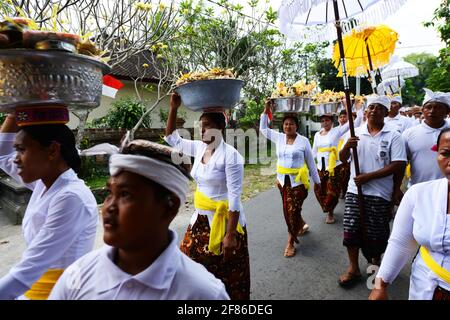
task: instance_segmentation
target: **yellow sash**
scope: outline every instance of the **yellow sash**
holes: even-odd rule
[[[62,269],[49,269],[42,275],[40,279],[38,279],[24,295],[26,297],[31,300],[46,300],[50,294],[51,291],[59,278],[62,274],[64,270]]]
[[[211,199],[197,189],[195,193],[194,200],[194,205],[196,209],[212,211],[215,211],[211,224],[209,242],[209,251],[216,255],[220,255],[220,247],[223,240],[225,236],[229,208],[228,201],[218,200],[220,201],[215,201]],[[240,234],[244,234],[244,230],[238,221],[237,230]]]
[[[303,167],[299,168],[286,168],[279,165],[277,165],[277,173],[282,174],[296,175],[295,180],[296,183],[302,182],[302,183],[308,191],[310,186],[308,177],[309,173],[307,166],[304,163]]]
[[[324,152],[328,152],[330,153],[328,161],[328,165],[327,170],[328,171],[330,176],[334,176],[334,168],[336,167],[337,157],[338,159],[337,148],[334,146],[330,147],[322,148],[318,148],[318,151],[322,153]]]
[[[431,270],[440,278],[447,283],[450,284],[450,271],[447,270],[438,264],[433,258],[426,247],[422,246],[420,248],[420,252],[421,256],[425,263],[428,267]]]
[[[342,139],[339,139],[337,150],[339,152],[342,148],[344,140],[345,139],[340,138]]]
[[[407,179],[408,177],[408,180],[411,176],[411,166],[409,162],[408,165],[406,166],[405,175]]]

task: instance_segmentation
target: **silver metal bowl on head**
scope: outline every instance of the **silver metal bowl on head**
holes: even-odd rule
[[[65,51],[69,52],[76,53],[77,49],[76,49],[75,45],[71,44],[71,43],[58,40],[44,40],[46,41],[41,41],[36,43],[35,48],[39,50],[56,50]]]
[[[0,111],[9,112],[18,106],[51,105],[67,105],[71,110],[82,109],[91,109],[99,106],[102,94],[103,75],[110,71],[110,67],[98,60],[87,56],[63,51],[47,50],[9,49],[0,51]]]
[[[311,102],[311,98],[299,97],[286,97],[276,98],[272,99],[274,103],[274,112],[287,113],[295,113],[306,112],[304,113],[310,112]]]
[[[331,114],[335,114],[338,112],[339,106],[342,104],[339,102],[331,102],[329,103],[325,103],[317,105],[313,105],[312,107],[313,113],[316,115]]]
[[[232,109],[240,100],[240,94],[241,90],[244,85],[244,81],[236,79],[212,79],[210,80],[200,80],[184,84],[179,86],[175,90],[180,96],[183,103],[187,108],[193,111],[203,111],[212,108],[217,108]]]

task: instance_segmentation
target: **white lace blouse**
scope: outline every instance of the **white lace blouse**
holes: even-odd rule
[[[191,175],[194,179],[200,192],[201,192],[213,200],[229,200],[229,211],[239,211],[239,222],[242,226],[246,225],[245,215],[241,201],[241,196],[243,184],[244,170],[244,160],[237,150],[222,140],[216,148],[212,156],[206,165],[202,163],[202,159],[208,145],[202,141],[183,139],[176,129],[172,134],[164,138],[169,145],[189,156],[194,157],[194,163],[191,171]],[[214,212],[210,211],[196,209],[190,221],[191,226],[196,222],[198,214],[206,215],[211,224]]]

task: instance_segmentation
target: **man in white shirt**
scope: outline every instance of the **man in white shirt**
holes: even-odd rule
[[[399,96],[394,96],[391,100],[389,114],[388,112],[388,116],[385,117],[384,122],[389,125],[391,126],[400,133],[401,133],[411,126],[410,120],[406,117],[401,115],[399,111],[402,106],[402,98]]]
[[[407,155],[411,168],[410,184],[413,185],[417,183],[443,178],[442,172],[440,170],[436,161],[436,151],[433,147],[435,146],[438,135],[444,129],[450,126],[445,120],[448,112],[450,111],[450,93],[435,93],[427,89],[423,104],[424,121],[417,126],[407,129],[402,136],[405,144]]]
[[[172,154],[180,155],[174,149],[143,140],[134,140],[129,143],[120,154],[113,154],[110,159],[110,177],[107,186],[109,192],[102,209],[105,247],[90,253],[79,259],[66,270],[55,285],[49,299],[117,300],[196,300],[200,299],[215,300],[229,299],[224,284],[210,273],[200,264],[195,262],[182,253],[177,245],[178,240],[175,232],[169,230],[169,225],[176,215],[181,204],[185,203],[189,179],[188,168],[181,163],[175,163]]]
[[[344,224],[344,239],[343,243],[347,248],[350,265],[346,272],[339,277],[339,284],[344,287],[350,286],[361,278],[358,260],[360,247],[369,263],[379,264],[383,253],[386,248],[390,230],[389,225],[392,202],[400,195],[400,186],[406,161],[405,147],[400,134],[394,129],[384,123],[384,118],[388,113],[390,105],[390,99],[386,96],[375,96],[368,97],[368,119],[367,126],[356,128],[355,133],[356,137],[348,137],[339,155],[341,161],[348,161],[352,153],[351,149],[357,146],[360,169],[360,174],[356,176],[353,163],[351,166],[351,176],[345,202]],[[363,202],[364,212],[359,212],[358,187],[361,187]]]

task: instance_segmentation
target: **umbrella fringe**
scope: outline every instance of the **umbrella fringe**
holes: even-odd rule
[[[331,0],[284,0],[278,12],[279,16],[279,25],[280,31],[288,37],[294,40],[306,42],[318,42],[331,41],[336,39],[336,31],[334,23],[322,24],[311,26],[306,26],[294,21],[298,16],[308,12],[310,8],[319,4]],[[371,24],[376,24],[382,22],[388,16],[394,13],[403,5],[408,1],[406,0],[380,0],[379,2],[351,18],[349,21],[341,21],[343,34],[347,34],[354,29],[359,30],[364,28]]]

